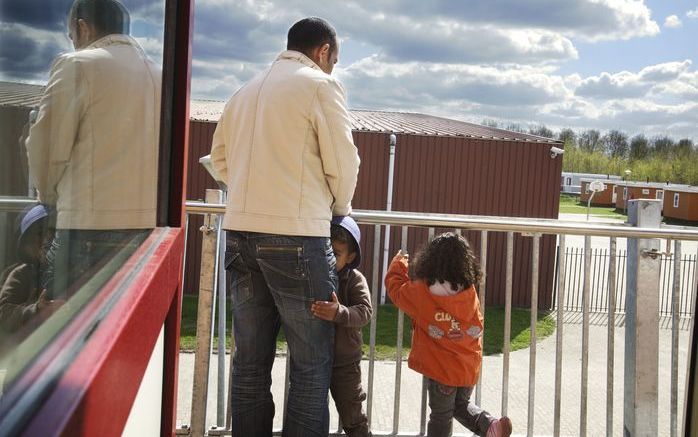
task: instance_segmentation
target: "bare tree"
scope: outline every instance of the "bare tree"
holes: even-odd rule
[[[579,135],[578,144],[581,149],[588,152],[592,152],[601,151],[602,145],[601,139],[601,135],[599,131],[594,129],[590,129],[583,132]]]
[[[562,141],[566,146],[577,146],[577,135],[572,129],[568,128],[564,128],[559,132],[558,136],[558,140]]]
[[[618,130],[611,130],[605,134],[602,140],[607,155],[614,157],[619,157],[623,158],[627,155],[629,146],[628,145],[628,139],[627,134]]]
[[[650,151],[649,146],[649,142],[646,137],[642,134],[638,134],[631,139],[630,146],[630,160],[638,160],[646,158],[648,156]]]
[[[691,155],[694,151],[694,145],[692,140],[687,138],[679,140],[675,147],[675,151],[676,156],[681,157],[686,157]]]
[[[675,145],[673,139],[665,135],[659,136],[653,138],[651,142],[652,146],[652,152],[657,155],[665,157],[672,153]]]
[[[526,131],[520,124],[516,123],[511,123],[507,125],[505,129],[510,131],[522,133],[525,133]]]
[[[552,130],[541,124],[541,125],[536,126],[529,129],[529,133],[533,135],[535,135],[547,138],[554,138],[554,134]]]

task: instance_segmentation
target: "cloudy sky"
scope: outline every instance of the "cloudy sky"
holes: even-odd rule
[[[544,124],[555,129],[620,129],[630,133],[661,134],[698,139],[698,0],[482,0],[478,1],[418,0],[329,1],[325,0],[196,0],[192,88],[192,98],[224,100],[253,75],[266,67],[285,46],[285,34],[290,24],[307,15],[323,16],[335,26],[341,39],[340,61],[335,71],[347,88],[350,108],[419,112],[477,122],[487,119],[524,125]],[[44,81],[51,57],[70,46],[63,29],[64,13],[71,0],[59,0],[46,7],[46,0],[0,0],[0,39],[0,76],[14,80]],[[145,0],[125,0],[133,19],[133,33],[155,59],[161,58],[162,3]]]

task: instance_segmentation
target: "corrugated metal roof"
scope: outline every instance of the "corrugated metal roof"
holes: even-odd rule
[[[560,143],[559,141],[538,136],[495,128],[462,121],[417,113],[358,110],[351,110],[350,115],[354,129],[358,131],[383,132],[435,136],[448,136],[467,137],[483,139],[509,140],[533,142],[554,143]]]
[[[0,81],[0,106],[8,106],[31,107],[36,106],[39,104],[44,88],[43,86],[30,84]]]
[[[349,110],[353,130],[359,132],[375,132],[435,136],[464,137],[491,140],[519,141],[562,144],[561,142],[551,139],[533,135],[505,130],[451,119],[416,113],[360,110]],[[217,122],[224,108],[225,102],[205,100],[192,100],[190,104],[190,116],[191,120]]]
[[[489,127],[457,120],[416,113],[360,110],[350,110],[350,116],[353,130],[360,132],[377,132],[433,136],[465,137],[490,140],[521,141],[541,143],[561,143],[558,141],[533,135]],[[9,82],[0,82],[0,106],[35,106],[39,103],[43,90],[43,86]],[[191,120],[216,122],[220,117],[226,102],[209,100],[191,100],[190,105],[190,116]]]

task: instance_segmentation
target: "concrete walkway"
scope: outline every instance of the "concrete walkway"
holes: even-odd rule
[[[563,328],[563,356],[561,434],[567,436],[579,436],[580,416],[581,346],[582,328],[580,315],[570,314]],[[587,436],[605,435],[606,415],[607,330],[603,317],[595,317],[590,330]],[[538,343],[536,365],[536,378],[534,406],[534,434],[544,436],[552,435],[553,427],[556,333]],[[510,353],[508,413],[514,423],[514,434],[526,435],[528,408],[529,360],[530,349]],[[392,427],[395,371],[396,363],[391,361],[376,361],[372,429],[376,431],[391,431]],[[405,362],[403,366],[399,432],[418,432],[420,421],[421,376],[408,369]],[[659,410],[659,435],[669,435],[670,400],[670,353],[671,331],[663,328],[660,333]],[[502,355],[484,357],[483,366],[482,406],[496,416],[501,413]],[[624,327],[615,328],[615,342],[613,436],[622,436],[624,349]],[[183,353],[180,357],[180,369],[178,407],[178,423],[188,423],[191,405],[191,392],[194,355]],[[279,355],[274,364],[272,392],[277,406],[275,428],[281,428],[285,357]],[[682,423],[683,390],[686,371],[688,332],[684,330],[680,335],[679,362],[679,424]],[[207,427],[215,424],[216,360],[213,360],[209,395]],[[331,431],[337,428],[337,414],[331,404]],[[368,361],[362,361],[364,385],[368,375]],[[458,424],[453,431],[465,433],[465,429]]]

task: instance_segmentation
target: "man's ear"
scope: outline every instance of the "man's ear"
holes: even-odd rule
[[[324,62],[328,62],[329,59],[330,47],[329,43],[326,43],[312,50],[314,56],[313,60],[317,63]]]

